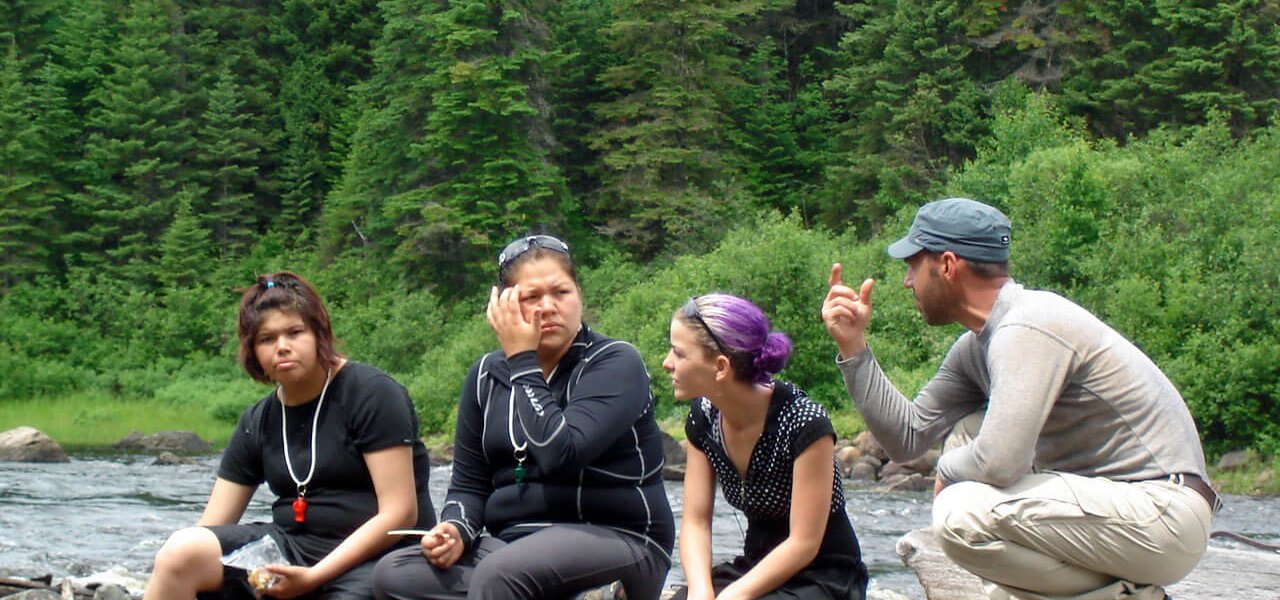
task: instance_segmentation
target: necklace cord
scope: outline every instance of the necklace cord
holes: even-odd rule
[[[310,447],[310,464],[306,478],[300,481],[294,473],[289,450],[287,431],[287,413],[282,386],[278,388],[277,394],[282,410],[281,420],[282,424],[282,436],[285,460],[288,473],[291,479],[296,484],[300,497],[305,493],[305,489],[311,480],[315,471],[317,454],[316,447],[318,427],[318,421],[328,387],[331,380],[331,370],[327,370],[325,383],[319,398],[313,418]]]

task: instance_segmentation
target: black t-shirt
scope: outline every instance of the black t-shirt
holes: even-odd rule
[[[686,434],[690,443],[708,457],[726,500],[746,515],[748,522],[743,554],[755,564],[789,535],[792,486],[795,459],[821,437],[834,437],[834,429],[824,409],[791,383],[776,380],[765,426],[749,460],[746,479],[740,476],[725,451],[718,410],[705,397],[694,401],[686,425]],[[845,509],[842,480],[833,456],[832,465],[834,474],[828,522],[817,563],[825,556],[838,555],[860,559],[860,550]]]
[[[222,457],[217,476],[232,482],[255,487],[265,481],[277,498],[273,503],[273,522],[292,534],[304,534],[340,541],[377,513],[377,497],[363,454],[400,445],[412,446],[418,506],[418,527],[428,528],[436,522],[428,491],[429,462],[427,452],[418,435],[418,419],[406,389],[382,371],[368,365],[349,361],[333,378],[327,390],[316,431],[316,468],[304,494],[307,504],[305,523],[295,523],[292,505],[298,490],[286,467],[282,436],[282,407],[275,391],[244,411]],[[310,468],[313,421],[319,401],[319,396],[306,404],[283,409],[288,428],[288,442],[294,477],[304,480]]]

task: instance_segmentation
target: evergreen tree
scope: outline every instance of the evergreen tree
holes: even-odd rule
[[[962,18],[969,3],[947,0],[920,1],[878,0],[843,8],[855,26],[840,43],[843,63],[826,85],[847,124],[837,131],[846,156],[828,171],[827,187],[832,195],[825,200],[825,222],[832,224],[852,223],[869,228],[910,201],[913,195],[940,181],[948,168],[971,156],[974,144],[987,132],[985,84],[1001,80],[1002,74],[977,67],[986,63],[969,42],[970,36],[983,33],[994,23],[977,24]],[[850,196],[856,200],[857,208],[848,206]]]
[[[56,18],[59,12],[66,8],[64,0],[1,0],[0,5],[0,13],[3,17],[0,27],[0,41],[4,41],[5,46],[13,45],[17,57],[22,63],[20,71],[25,75],[30,75],[42,66],[44,56],[42,52],[57,26]]]
[[[290,234],[299,234],[311,224],[338,173],[333,161],[330,139],[331,128],[340,118],[340,98],[334,85],[328,78],[319,61],[309,56],[301,56],[290,65],[284,76],[279,103],[284,128],[281,170],[278,175],[280,183],[280,217],[277,229]]]
[[[244,248],[256,232],[255,220],[261,216],[255,206],[254,195],[260,154],[265,142],[262,135],[251,128],[250,116],[244,112],[244,103],[230,67],[223,67],[209,96],[207,108],[200,123],[197,152],[197,178],[207,191],[201,210],[203,220],[211,230],[214,242],[224,252],[233,253]]]
[[[640,256],[649,257],[665,250],[680,252],[707,249],[721,236],[737,212],[749,210],[754,201],[748,196],[725,132],[731,123],[726,111],[726,96],[745,85],[735,73],[736,55],[729,26],[759,13],[765,3],[758,1],[716,1],[638,0],[619,7],[620,16],[608,29],[611,48],[624,61],[606,70],[602,78],[617,98],[597,106],[599,116],[608,125],[597,134],[595,147],[602,152],[602,190],[590,208],[600,231],[620,241]]]
[[[364,90],[368,104],[352,147],[352,162],[329,218],[331,235],[352,239],[347,230],[380,247],[377,251],[405,265],[413,278],[427,281],[456,292],[488,270],[494,248],[514,233],[541,224],[555,228],[568,206],[562,177],[548,158],[553,144],[543,89],[547,36],[536,5],[513,2],[493,3],[473,0],[447,3],[385,2],[387,26],[375,50],[376,73]],[[391,251],[387,240],[400,242]]]
[[[145,264],[155,253],[154,241],[168,224],[173,211],[173,196],[182,177],[181,165],[192,136],[191,125],[183,111],[182,68],[175,51],[176,11],[168,0],[145,0],[132,4],[122,22],[122,33],[110,56],[111,71],[90,97],[93,105],[88,116],[89,134],[84,153],[95,169],[94,181],[75,197],[75,210],[93,251],[80,254],[79,261],[88,266],[114,267],[124,276],[139,282],[147,276]]]
[[[1280,109],[1280,8],[1275,1],[1253,0],[1138,3],[1115,0],[1096,2],[1064,0],[1063,11],[1079,19],[1076,56],[1063,82],[1064,105],[1087,116],[1094,128],[1105,135],[1118,137],[1145,132],[1158,126],[1205,123],[1212,111],[1225,112],[1238,133],[1264,124]]]
[[[371,46],[383,28],[382,13],[376,0],[287,0],[273,4],[270,26],[272,44],[282,58],[279,95],[274,107],[281,134],[281,147],[278,151],[279,169],[274,177],[279,191],[281,217],[274,225],[284,233],[295,236],[311,229],[334,185],[340,180],[359,110],[353,89],[368,79],[373,67]]]
[[[174,219],[159,239],[153,276],[159,281],[163,282],[161,288],[165,290],[192,288],[203,282],[211,258],[210,231],[204,227],[193,209],[193,200],[202,195],[200,190],[183,189],[175,195],[176,209]]]
[[[53,211],[58,198],[58,189],[48,165],[52,157],[51,142],[37,115],[40,107],[31,103],[34,95],[22,79],[23,61],[19,58],[17,44],[10,41],[5,47],[4,59],[0,64],[0,296],[17,283],[51,271],[54,230]]]
[[[837,125],[828,118],[831,112],[822,96],[819,80],[793,86],[787,74],[786,57],[779,52],[779,45],[768,38],[758,45],[753,53],[740,67],[744,81],[749,83],[730,96],[734,123],[725,136],[733,142],[752,193],[765,204],[785,212],[797,212],[809,221],[819,209],[808,200],[816,193],[828,160],[828,137],[817,132],[830,130]],[[802,82],[808,79],[800,68],[798,77]]]

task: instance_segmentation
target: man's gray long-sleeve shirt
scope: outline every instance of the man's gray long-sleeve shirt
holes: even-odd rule
[[[985,407],[987,411],[980,432],[970,444],[946,453],[938,462],[938,473],[947,481],[973,480],[1004,487],[1031,471],[1060,471],[1119,480],[1143,480],[1181,472],[1205,476],[1205,461],[1196,427],[1184,400],[1162,371],[1138,348],[1085,309],[1054,293],[1025,289],[1010,279],[1002,288],[981,333],[966,332],[953,344],[937,373],[911,402],[886,378],[869,349],[850,359],[837,359],[847,390],[871,431],[895,461],[917,457],[942,440],[959,419]]]

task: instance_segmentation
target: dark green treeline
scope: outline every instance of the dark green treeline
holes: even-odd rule
[[[0,400],[102,389],[128,397],[171,393],[178,400],[204,399],[228,415],[250,400],[234,382],[233,292],[256,273],[290,267],[320,283],[350,352],[409,380],[429,428],[446,429],[451,398],[466,362],[489,343],[474,317],[498,247],[517,232],[547,229],[570,239],[600,301],[667,280],[672,263],[707,253],[714,264],[771,227],[790,227],[786,240],[814,235],[834,253],[873,246],[915,206],[942,193],[967,193],[1003,206],[1021,226],[1019,279],[1070,294],[1107,316],[1135,318],[1124,331],[1173,369],[1213,447],[1280,448],[1275,300],[1245,291],[1249,284],[1274,291],[1278,280],[1249,258],[1275,229],[1231,220],[1230,214],[1275,218],[1275,181],[1247,170],[1226,186],[1205,163],[1190,168],[1217,208],[1161,208],[1160,185],[1095,181],[1105,161],[1143,166],[1149,178],[1188,176],[1170,166],[1189,146],[1238,157],[1275,149],[1273,120],[1280,107],[1280,1],[1213,2],[872,0],[867,2],[747,0],[453,0],[282,0],[267,2],[188,0],[4,0],[0,5],[0,288]],[[706,266],[662,303],[711,287],[770,297],[818,271],[771,271],[766,265],[729,276]],[[798,339],[814,349],[792,365],[804,385],[825,387],[820,332],[807,322],[817,299],[778,296],[765,306],[783,315],[795,310]],[[1244,311],[1220,321],[1170,307],[1195,279],[1231,287],[1232,301],[1206,299],[1205,311]],[[600,305],[594,318],[634,329],[652,320],[662,327],[672,306],[634,306],[627,315]],[[913,373],[938,359],[937,344],[906,343],[898,369]],[[1155,258],[1181,235],[1187,244],[1208,231],[1194,259]],[[1121,252],[1114,235],[1148,235],[1163,234],[1102,264],[1098,252]],[[903,314],[884,335],[933,336]],[[1216,363],[1184,358],[1220,347],[1233,349]],[[1220,365],[1218,384],[1201,388],[1206,363]],[[1053,126],[1017,134],[1037,113]],[[884,289],[901,276],[883,262]],[[1044,160],[1040,171],[1018,166]]]

